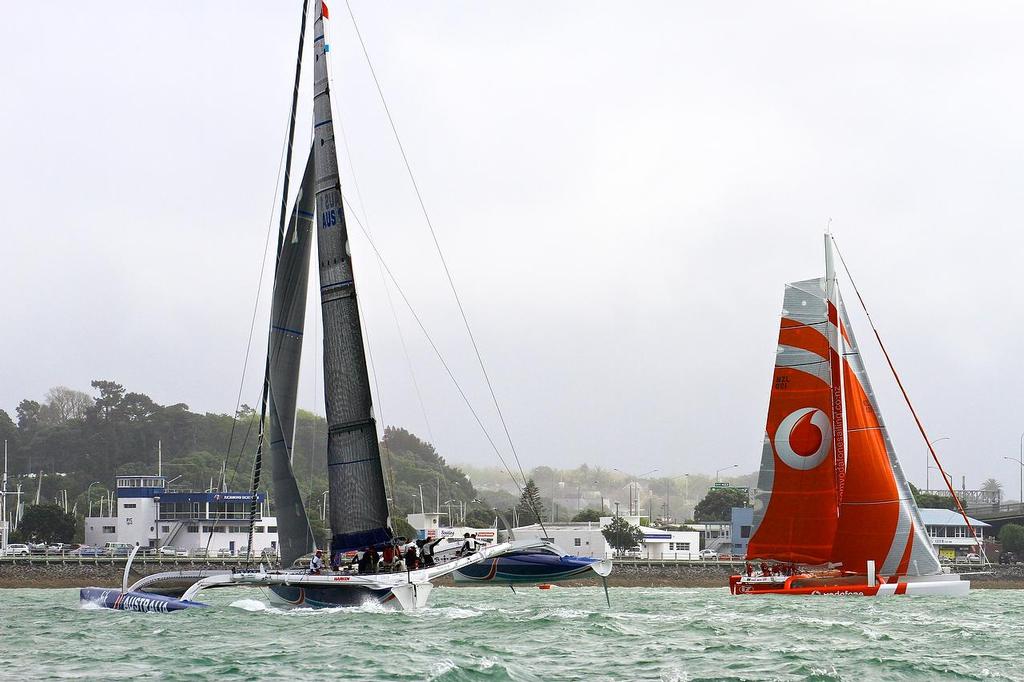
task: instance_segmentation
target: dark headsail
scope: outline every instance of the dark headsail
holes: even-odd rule
[[[330,97],[323,22],[325,12],[322,2],[318,2],[314,33],[314,143],[316,174],[316,203],[322,312],[323,317],[325,402],[328,425],[328,474],[330,495],[331,553],[384,543],[392,536],[375,422],[373,418],[371,396],[341,193]]]
[[[269,455],[280,544],[280,557],[283,565],[288,566],[297,558],[313,551],[314,541],[291,464],[294,440],[296,404],[307,294],[314,201],[313,154],[311,150],[287,229],[281,240],[276,269],[271,317],[270,348],[269,424]]]

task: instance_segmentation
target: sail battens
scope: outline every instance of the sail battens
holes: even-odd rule
[[[316,208],[323,331],[324,388],[328,427],[328,480],[330,496],[331,555],[386,541],[392,536],[376,427],[373,417],[370,387],[352,263],[348,247],[348,235],[340,185],[324,41],[314,42],[314,76],[315,90],[313,120],[322,123],[314,131]],[[324,36],[322,1],[313,35]]]
[[[831,412],[831,376],[828,360],[828,341],[817,327],[829,324],[823,284],[821,278],[789,284],[785,287],[780,325],[779,346],[773,378],[751,536],[747,557],[823,565],[830,559],[837,520],[838,503],[834,484]]]
[[[275,325],[271,325],[271,330],[276,332],[283,333],[298,337],[303,337],[303,331],[279,326]]]
[[[281,561],[288,566],[296,559],[312,551],[315,543],[291,464],[292,444],[294,440],[296,407],[312,240],[311,222],[299,218],[303,212],[311,214],[314,208],[313,179],[313,150],[309,154],[299,189],[296,209],[292,213],[279,252],[275,277],[271,319],[269,422],[269,457],[277,519]]]
[[[372,419],[366,419],[347,423],[331,425],[328,431],[330,433],[343,433],[367,427],[375,427],[375,421]]]
[[[937,555],[925,533],[924,526],[879,410],[869,378],[858,349],[856,338],[844,304],[839,297],[839,310],[842,334],[852,352],[843,357],[844,384],[846,388],[847,456],[845,487],[840,508],[833,560],[856,572],[865,572],[867,561],[874,560],[884,574],[934,575],[941,572]]]
[[[375,461],[374,457],[369,457],[367,458],[349,461],[335,462],[330,463],[328,467],[345,466],[366,462]]]

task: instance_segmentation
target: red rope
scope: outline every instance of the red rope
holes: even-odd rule
[[[862,297],[854,281],[847,265],[833,236],[833,244],[868,321],[906,403],[923,438],[934,462],[941,473],[954,501],[981,553],[984,557],[984,550],[966,513],[941,463],[911,402],[908,394],[898,374]]]

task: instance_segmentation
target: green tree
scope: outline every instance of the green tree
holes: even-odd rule
[[[42,504],[27,506],[18,530],[20,537],[27,541],[51,543],[58,542],[72,542],[74,537],[77,524],[75,517],[64,512],[62,508],[52,504]]]
[[[326,551],[329,547],[330,537],[329,529],[324,521],[320,519],[319,515],[313,514],[309,519],[310,526],[316,546]]]
[[[954,500],[951,496],[945,495],[939,495],[931,493],[922,493],[914,484],[910,483],[909,485],[916,504],[919,508],[942,509],[956,510],[956,505]]]
[[[40,414],[41,406],[38,402],[24,398],[18,405],[16,409],[16,413],[18,420],[18,428],[25,431],[30,430],[38,424]]]
[[[490,528],[494,525],[497,514],[493,509],[484,509],[479,508],[469,510],[465,516],[465,522],[467,526],[477,528]]]
[[[600,511],[588,508],[579,512],[572,518],[572,522],[598,522],[600,519]]]
[[[713,521],[728,521],[731,517],[731,508],[736,507],[745,507],[749,506],[746,493],[736,488],[716,487],[710,490],[694,509],[694,521],[700,522]]]
[[[1024,526],[1016,524],[1006,524],[999,530],[998,537],[1003,551],[1008,551],[1020,556],[1024,553]]]
[[[639,527],[632,525],[621,516],[616,516],[609,525],[602,529],[602,534],[608,543],[618,552],[631,549],[637,546],[643,537],[643,533]]]
[[[545,511],[539,490],[533,478],[529,478],[523,490],[517,508],[516,507],[520,525],[527,525],[540,522],[543,517]]]

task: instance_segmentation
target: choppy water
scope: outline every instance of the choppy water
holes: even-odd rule
[[[606,608],[600,588],[520,589],[517,595],[500,588],[436,588],[430,609],[415,613],[386,612],[368,608],[325,611],[286,611],[266,606],[258,590],[220,590],[203,596],[219,608],[164,614],[143,614],[79,608],[76,590],[0,590],[0,677],[19,679],[85,678],[92,679],[160,679],[446,680],[871,680],[1024,679],[1024,591],[979,590],[962,599],[927,597],[879,599],[858,598],[730,597],[724,589],[612,588],[612,609]]]

